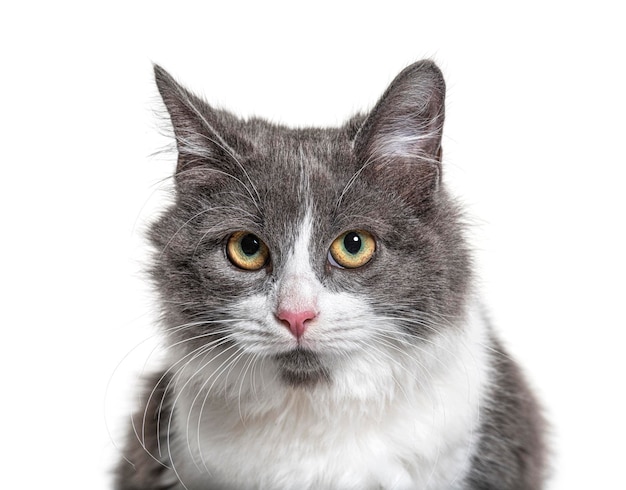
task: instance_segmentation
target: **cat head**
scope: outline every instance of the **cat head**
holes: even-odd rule
[[[155,67],[157,85],[171,119],[178,151],[174,203],[152,227],[150,236],[156,251],[152,273],[163,303],[165,328],[171,343],[183,357],[223,355],[221,365],[245,360],[271,366],[287,386],[303,387],[332,382],[339,365],[358,359],[386,362],[406,348],[423,344],[455,323],[463,315],[470,276],[468,259],[456,208],[441,183],[441,149],[445,87],[441,72],[432,62],[424,61],[411,65],[398,75],[369,114],[355,116],[340,128],[289,128],[256,118],[246,120],[214,108],[178,84],[165,70]]]

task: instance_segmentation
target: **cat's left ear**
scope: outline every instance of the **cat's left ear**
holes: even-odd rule
[[[415,193],[429,194],[428,190],[437,189],[441,175],[441,143],[444,115],[445,84],[442,73],[432,61],[424,60],[409,66],[398,75],[370,113],[355,136],[354,149],[358,161],[366,173],[374,173],[389,183],[395,183],[405,187],[410,186]]]

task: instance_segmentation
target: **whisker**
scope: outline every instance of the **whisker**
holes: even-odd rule
[[[186,427],[187,427],[186,435],[189,448],[189,428],[192,408],[196,403],[200,395],[205,389],[211,378],[214,378],[203,399],[198,416],[198,423],[196,435],[200,459],[202,462],[206,471],[210,473],[206,465],[202,449],[200,428],[201,426],[201,422],[205,407],[212,390],[219,378],[228,370],[225,377],[227,378],[232,368],[246,352],[239,346],[236,351],[229,356],[224,362],[211,373],[197,391],[197,393],[190,405],[190,411],[188,415]],[[230,347],[224,350],[224,352],[228,351]]]
[[[351,188],[367,167],[376,162],[376,160],[370,156],[357,171],[353,174],[344,187],[335,205],[335,211],[339,210],[343,201],[344,196],[348,191]]]
[[[178,392],[172,403],[172,414],[175,407],[187,387],[200,372],[209,364],[213,361],[213,358],[202,364],[191,376],[187,376],[187,379],[181,387],[177,389]],[[171,426],[173,419],[171,415],[167,425],[167,441],[168,451],[170,454],[172,428]],[[204,358],[216,348],[216,344],[208,349],[204,346]],[[188,361],[183,367],[177,371],[176,377],[180,377],[184,368],[190,365],[191,361]],[[194,454],[189,444],[189,440],[187,437],[187,445],[190,456]],[[174,466],[174,462],[172,462],[173,469],[179,479],[181,478]],[[189,422],[190,413],[187,420],[187,425]],[[190,411],[193,406],[193,402],[190,406]],[[226,349],[227,350],[233,346]]]
[[[241,402],[243,387],[248,372],[255,364],[257,359],[260,354],[256,353],[250,356],[249,356],[245,363],[243,368],[239,375],[239,387],[237,401],[238,399],[238,408],[240,419],[245,426],[244,416],[243,418]]]

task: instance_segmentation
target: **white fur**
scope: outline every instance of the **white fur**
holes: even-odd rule
[[[416,134],[414,130],[413,131],[407,130],[404,134],[401,130],[387,135],[383,138],[379,138],[376,142],[377,144],[376,149],[377,155],[391,155],[399,157],[413,158],[418,157],[428,157],[427,153],[421,150],[422,146],[430,141],[434,138],[435,134],[431,132],[419,133]]]
[[[207,481],[228,482],[223,488],[254,490],[309,489],[421,489],[428,490],[457,488],[467,469],[475,438],[481,395],[488,376],[485,356],[486,328],[478,314],[470,307],[464,325],[450,326],[423,342],[406,343],[385,334],[396,330],[391,321],[377,317],[365,301],[344,293],[333,293],[324,288],[311,269],[308,248],[311,231],[310,213],[306,219],[273,298],[258,294],[238,303],[235,315],[245,319],[232,326],[239,348],[224,349],[209,362],[199,362],[188,368],[187,383],[179,383],[174,432],[179,436],[169,441],[175,470],[187,489],[206,489]],[[288,387],[280,378],[275,366],[266,355],[294,348],[297,340],[273,315],[278,304],[296,307],[315,305],[318,313],[301,340],[305,346],[319,353],[330,368],[332,381],[307,388]]]
[[[318,298],[322,292],[322,288],[310,266],[311,259],[308,248],[311,240],[312,224],[312,214],[309,210],[305,216],[293,248],[286,262],[285,270],[276,295],[276,312],[281,310],[304,311],[308,310],[319,313]]]

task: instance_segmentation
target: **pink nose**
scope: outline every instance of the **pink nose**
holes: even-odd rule
[[[298,339],[303,335],[307,327],[306,323],[310,320],[313,320],[318,315],[314,312],[309,310],[296,312],[287,310],[280,310],[277,315],[279,319],[286,323],[293,335]]]

